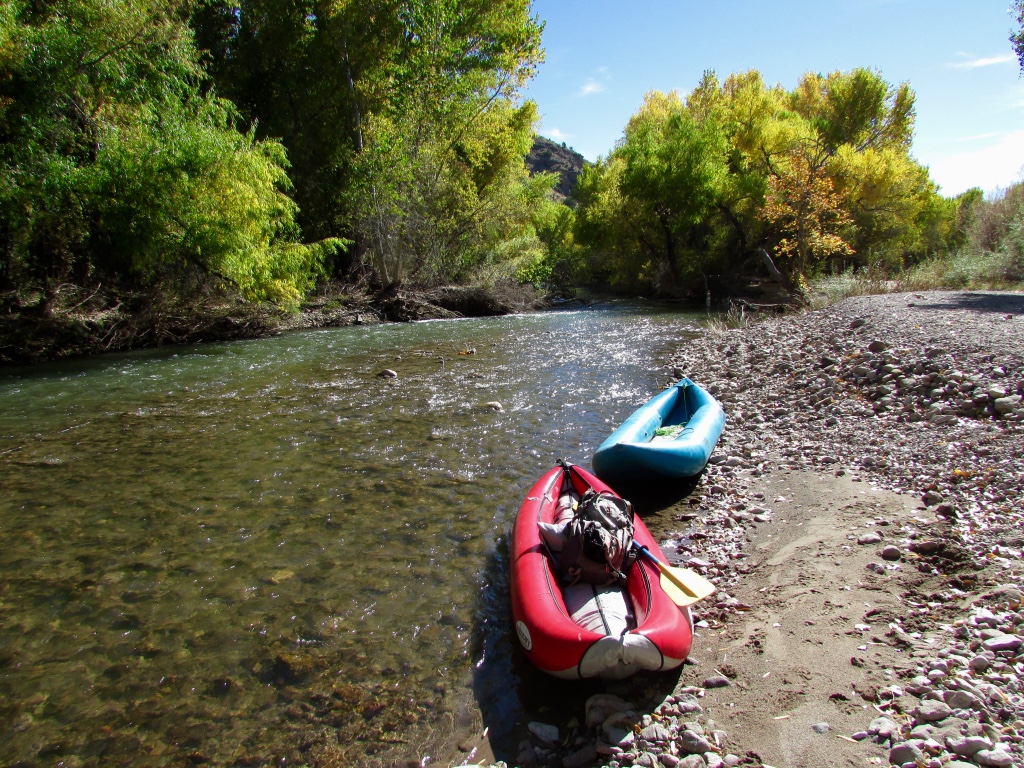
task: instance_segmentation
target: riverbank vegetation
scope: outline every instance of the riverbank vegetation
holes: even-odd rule
[[[537,224],[555,217],[551,174],[530,177],[522,161],[533,141],[536,107],[519,93],[541,59],[540,22],[530,14],[529,0],[372,0],[361,2],[283,4],[261,0],[3,0],[0,9],[0,309],[4,324],[3,353],[25,346],[18,334],[66,335],[68,321],[88,317],[78,330],[104,348],[189,338],[193,315],[218,315],[226,307],[244,305],[243,316],[293,310],[332,281],[382,292],[392,299],[401,287],[430,288],[447,283],[501,283],[544,255]],[[164,335],[132,306],[147,310],[173,306],[184,333]],[[107,334],[112,316],[124,333]]]
[[[947,199],[911,155],[915,96],[909,84],[891,85],[872,69],[805,75],[792,89],[766,83],[756,70],[720,78],[709,71],[689,95],[650,93],[610,153],[587,167],[567,200],[556,173],[529,173],[524,160],[535,140],[536,106],[521,94],[542,59],[542,20],[532,15],[529,0],[376,0],[286,4],[261,0],[2,0],[0,21],[0,361],[9,362],[162,343],[260,334],[288,326],[295,309],[337,323],[451,312],[431,298],[470,295],[443,286],[473,286],[471,306],[493,311],[532,306],[540,293],[569,293],[578,284],[712,304],[773,279],[783,300],[808,304],[832,293],[898,285],[1009,285],[1022,280],[1024,194],[1015,188],[987,201],[978,189]]]
[[[581,265],[590,276],[623,287],[690,296],[735,290],[743,277],[771,276],[791,302],[808,303],[841,285],[866,292],[890,284],[927,287],[1010,284],[1024,280],[1024,266],[1018,243],[1024,221],[1021,192],[1015,188],[987,201],[978,188],[946,199],[911,153],[915,95],[908,84],[890,85],[876,71],[858,69],[822,75],[807,72],[793,90],[767,84],[757,70],[731,75],[722,81],[710,71],[688,96],[651,92],[626,127],[622,139],[609,155],[587,169],[580,181],[573,236],[585,255]]]

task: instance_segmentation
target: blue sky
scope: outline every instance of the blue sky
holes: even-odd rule
[[[889,83],[909,82],[916,93],[916,128],[912,154],[927,167],[943,195],[953,196],[975,185],[989,193],[1024,179],[1024,82],[1007,36],[1015,24],[1008,11],[1010,0],[633,0],[533,0],[533,10],[546,24],[543,41],[547,56],[525,94],[537,102],[542,120],[538,132],[574,148],[590,160],[608,154],[649,90],[691,92],[706,69],[714,69],[721,79],[732,73],[758,68],[767,82],[793,89],[803,72],[847,71],[860,65],[878,70]]]

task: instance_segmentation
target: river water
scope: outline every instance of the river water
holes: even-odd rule
[[[7,765],[414,765],[449,752],[466,731],[487,722],[499,743],[530,700],[510,639],[503,542],[525,491],[559,456],[588,467],[592,451],[630,411],[670,381],[665,355],[698,332],[698,318],[650,306],[611,303],[581,310],[496,318],[322,330],[258,340],[162,349],[6,371],[0,377],[0,751]]]

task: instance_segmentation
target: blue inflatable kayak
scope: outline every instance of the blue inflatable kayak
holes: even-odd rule
[[[722,433],[726,416],[720,404],[705,390],[686,377],[654,397],[636,411],[602,443],[593,456],[593,469],[599,478],[614,488],[618,485],[633,485],[641,481],[682,479],[698,475],[706,465]]]

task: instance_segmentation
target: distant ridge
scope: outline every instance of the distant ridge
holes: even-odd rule
[[[559,144],[543,136],[537,135],[532,148],[526,159],[526,164],[531,174],[550,171],[559,174],[560,179],[554,189],[556,196],[563,200],[567,199],[571,200],[575,192],[578,178],[585,164],[585,159],[581,154],[563,144]]]

